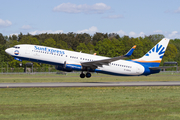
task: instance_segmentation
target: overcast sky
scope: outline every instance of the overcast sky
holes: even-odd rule
[[[43,33],[66,33],[70,32],[79,33],[88,33],[92,35],[97,32],[108,33],[117,33],[121,36],[128,35],[132,37],[136,37],[153,34],[162,34],[166,37],[171,39],[178,38],[180,39],[180,0],[1,0],[0,9],[0,31],[3,35],[7,35],[18,34],[21,32],[25,34],[29,33],[33,35]]]

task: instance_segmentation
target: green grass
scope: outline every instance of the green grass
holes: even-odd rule
[[[4,83],[29,82],[122,82],[139,81],[179,81],[180,75],[180,73],[161,73],[148,76],[125,77],[121,76],[115,76],[100,74],[92,74],[92,77],[90,78],[86,78],[82,79],[79,77],[79,73],[68,73],[67,75],[55,74],[0,74],[0,83]]]
[[[22,119],[33,120],[45,120],[43,119],[52,120],[57,120],[61,119],[72,120],[110,120],[129,119],[142,120],[147,119],[154,120],[162,120],[167,119],[173,120],[180,119],[180,86],[158,86],[154,87],[71,87],[63,88],[65,87],[57,88],[0,88],[0,120],[7,119],[13,119],[17,120]],[[79,74],[69,74],[65,75],[51,74],[21,74],[11,75],[13,74],[0,75],[0,83],[17,82],[111,82],[134,81],[179,81],[180,73],[161,73],[157,74],[148,76],[130,77],[112,76],[100,74],[93,74],[92,78],[86,79],[88,78],[83,79],[79,78]]]
[[[162,87],[164,86],[158,87],[92,87],[58,88],[10,88],[0,89],[0,119],[19,119],[40,120],[44,119],[55,120],[63,119],[72,120],[110,120],[129,119],[142,120],[147,119],[158,120],[162,120],[166,119],[171,120],[180,119],[180,108],[179,110],[180,102],[180,86],[170,86]]]

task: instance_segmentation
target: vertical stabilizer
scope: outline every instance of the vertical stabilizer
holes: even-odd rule
[[[142,57],[138,59],[132,60],[135,61],[143,63],[153,63],[150,65],[155,66],[159,66],[160,63],[163,57],[167,47],[170,40],[170,39],[165,38],[163,39],[158,43],[148,52]]]

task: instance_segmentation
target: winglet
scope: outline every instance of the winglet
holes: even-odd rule
[[[124,57],[128,57],[131,56],[136,47],[136,45],[134,45],[124,56]]]

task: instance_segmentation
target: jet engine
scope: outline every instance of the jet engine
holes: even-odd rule
[[[70,72],[74,70],[81,71],[82,67],[80,63],[69,62],[65,61],[63,65],[59,65],[54,67],[58,70],[69,72]]]

